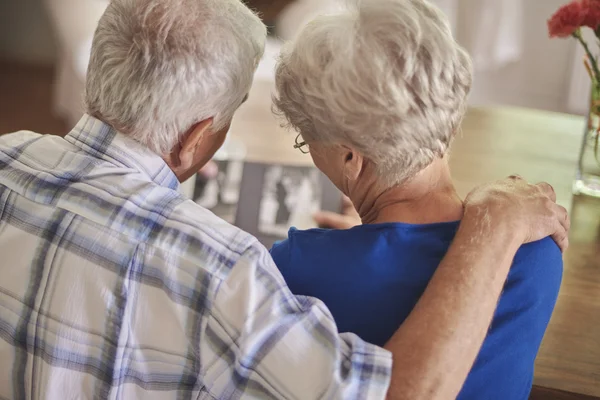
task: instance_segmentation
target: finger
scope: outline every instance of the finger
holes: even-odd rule
[[[568,235],[570,228],[571,223],[570,222],[570,218],[567,211],[563,206],[557,205],[557,217],[559,221],[567,233],[567,235]]]
[[[353,217],[358,215],[358,214],[352,202],[348,199],[348,201],[344,200],[342,205],[341,212],[344,215],[353,216]]]
[[[325,211],[321,211],[314,214],[313,218],[317,225],[322,228],[333,229],[349,229],[357,224],[355,220],[346,216],[331,212]]]
[[[569,245],[569,237],[570,221],[567,210],[563,207],[559,205],[555,205],[555,213],[556,223],[555,233],[551,236],[557,244],[563,253],[566,251]]]
[[[343,197],[342,195],[342,205],[344,208],[347,207],[353,207],[352,200],[351,202],[350,198],[344,195]]]
[[[549,184],[545,182],[541,182],[535,185],[542,191],[543,195],[544,194],[548,197],[553,201],[556,202],[556,194],[554,188]]]
[[[563,229],[559,229],[556,233],[551,236],[551,237],[556,243],[559,247],[562,253],[563,252],[564,253],[567,249],[569,245],[569,241],[567,232]]]

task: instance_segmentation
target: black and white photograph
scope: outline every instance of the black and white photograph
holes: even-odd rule
[[[210,210],[216,215],[228,222],[233,224],[234,222],[240,195],[240,184],[242,177],[244,165],[243,161],[214,161],[219,170],[213,178],[207,178],[201,174],[197,174],[193,197],[194,202],[205,208]]]
[[[312,215],[321,208],[321,187],[319,177],[319,171],[314,168],[282,166],[271,166],[266,169],[265,174],[259,213],[259,224],[258,229],[262,234],[275,235],[285,237],[290,227],[295,227],[299,229],[309,229],[315,227]]]

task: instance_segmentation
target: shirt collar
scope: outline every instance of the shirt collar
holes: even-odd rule
[[[119,132],[109,125],[85,113],[73,130],[64,138],[70,143],[80,148],[87,153],[113,164],[134,169],[145,175],[156,184],[176,190],[179,188],[179,180],[161,157],[136,141]]]

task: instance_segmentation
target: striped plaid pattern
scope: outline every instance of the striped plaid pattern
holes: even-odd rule
[[[20,132],[0,137],[0,398],[15,399],[109,399],[352,398],[375,399],[385,397],[391,373],[391,354],[348,334],[339,335],[327,307],[315,299],[292,296],[265,248],[255,239],[178,194],[178,181],[162,159],[95,118],[86,115],[65,138]]]

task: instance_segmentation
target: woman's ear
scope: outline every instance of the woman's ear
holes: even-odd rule
[[[343,146],[342,151],[344,167],[343,166],[344,175],[348,180],[353,182],[357,180],[360,176],[365,166],[365,160],[363,156],[358,152],[354,149],[349,147]]]

